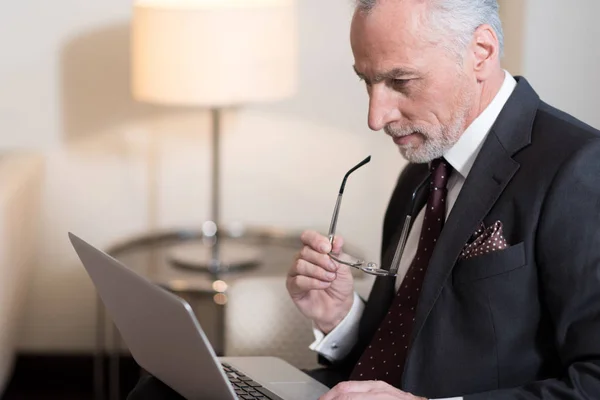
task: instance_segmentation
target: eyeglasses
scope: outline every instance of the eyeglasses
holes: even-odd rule
[[[412,220],[418,205],[416,200],[417,196],[430,180],[431,174],[429,174],[418,186],[412,194],[409,212],[406,217],[397,247],[389,270],[380,268],[377,263],[365,261],[344,253],[340,254],[336,254],[332,252],[328,254],[331,259],[341,264],[349,266],[360,270],[368,274],[377,276],[396,277],[400,261],[405,248]],[[344,191],[347,180],[350,174],[371,161],[371,156],[369,156],[348,171],[343,179],[338,195],[329,229],[328,238],[331,245],[333,245],[339,212]]]

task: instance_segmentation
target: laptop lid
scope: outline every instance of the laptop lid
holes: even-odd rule
[[[186,398],[191,399],[237,399],[235,393],[227,379],[218,359],[187,302],[132,271],[113,258],[69,232],[70,241],[93,282],[99,295],[137,363],[143,368]]]

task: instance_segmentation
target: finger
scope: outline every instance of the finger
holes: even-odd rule
[[[329,242],[328,238],[322,235],[315,231],[309,231],[302,232],[301,239],[302,243],[323,254],[328,254],[331,250],[331,245]]]
[[[331,400],[414,400],[403,397],[399,397],[395,394],[388,391],[373,391],[366,393],[347,393],[339,394]]]
[[[304,260],[310,263],[318,266],[327,270],[334,272],[338,269],[338,265],[326,254],[320,253],[308,246],[304,246],[299,255],[299,260]]]
[[[338,385],[340,392],[338,395],[345,399],[348,394],[350,399],[384,399],[407,400],[418,400],[416,399],[426,400],[424,399],[418,398],[391,385],[384,381],[351,381],[342,383]]]
[[[342,252],[343,242],[344,242],[342,237],[338,236],[335,236],[333,242],[333,244],[331,252],[335,254],[339,254]]]
[[[326,270],[303,259],[299,259],[295,264],[291,271],[290,270],[289,276],[293,277],[298,276],[305,276],[310,278],[314,278],[324,282],[329,282],[334,281],[337,275],[334,273]]]
[[[385,382],[381,381],[347,381],[339,383],[327,394],[331,393],[334,397],[330,397],[333,399],[337,396],[344,394],[353,393],[366,393],[376,391],[385,391],[389,389],[398,390],[393,387]],[[330,398],[324,398],[328,400]]]
[[[322,290],[328,288],[331,284],[331,282],[326,282],[316,279],[305,276],[299,275],[297,276],[289,278],[290,288],[290,295],[296,295],[301,294],[313,290]]]
[[[387,383],[383,381],[347,381],[339,384],[341,391],[345,393],[364,393],[375,390],[380,391],[389,388],[394,388]]]

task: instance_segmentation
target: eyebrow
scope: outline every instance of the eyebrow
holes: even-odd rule
[[[382,72],[375,75],[372,81],[367,79],[365,75],[361,73],[357,70],[356,66],[352,66],[356,74],[367,83],[377,83],[385,80],[392,79],[399,79],[406,76],[411,75],[415,75],[416,72],[410,69],[402,68],[401,67],[392,69],[392,70]]]

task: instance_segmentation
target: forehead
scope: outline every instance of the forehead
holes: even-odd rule
[[[357,11],[354,15],[351,27],[351,44],[355,59],[356,68],[367,73],[371,70],[387,69],[401,65],[417,67],[424,54],[433,46],[428,40],[426,26],[426,6],[425,1],[411,0],[380,0],[379,4],[368,13]]]

